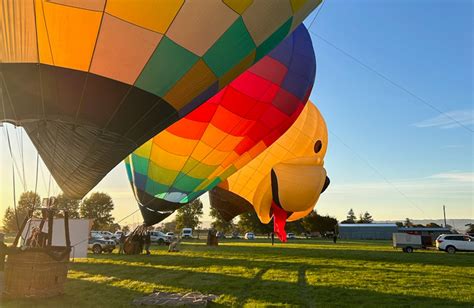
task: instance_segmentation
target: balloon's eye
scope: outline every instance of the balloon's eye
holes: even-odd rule
[[[317,140],[314,145],[314,151],[315,153],[319,153],[321,151],[322,147],[322,142],[319,140]]]

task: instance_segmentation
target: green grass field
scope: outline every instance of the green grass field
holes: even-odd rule
[[[156,289],[175,292],[196,291],[220,295],[216,303],[226,306],[272,306],[276,305],[297,306],[430,306],[457,306],[474,307],[474,254],[462,253],[451,255],[436,251],[418,251],[410,255],[393,249],[389,242],[341,242],[337,244],[321,240],[295,240],[289,243],[272,245],[262,239],[254,242],[229,240],[220,243],[219,247],[209,248],[202,242],[186,242],[181,245],[182,252],[169,254],[164,247],[155,247],[151,256],[90,255],[88,259],[76,259],[71,265],[65,295],[54,299],[10,301],[1,303],[1,307],[80,307],[84,306],[107,307],[128,307],[133,299],[146,295]]]

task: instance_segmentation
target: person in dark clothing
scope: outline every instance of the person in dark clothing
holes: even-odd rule
[[[272,247],[274,245],[275,235],[273,231],[271,234],[271,239]]]
[[[143,251],[144,245],[144,241],[145,235],[139,235],[137,234],[138,250],[138,254],[141,254]]]
[[[333,243],[336,244],[337,242],[337,235],[338,234],[334,233],[333,238]]]
[[[4,242],[4,234],[0,233],[0,272],[3,272],[4,270],[5,259],[7,246],[6,245]]]
[[[150,255],[150,251],[149,250],[151,243],[151,233],[148,231],[147,231],[144,237],[144,241],[146,253],[148,255]]]
[[[122,233],[119,239],[119,252],[117,253],[121,254],[124,253],[124,246],[126,237],[124,233]]]

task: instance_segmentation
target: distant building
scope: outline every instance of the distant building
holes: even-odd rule
[[[433,242],[440,234],[452,233],[449,228],[440,228],[418,227],[399,227],[395,224],[389,223],[370,223],[366,224],[339,224],[339,238],[344,239],[376,240],[392,240],[392,233],[401,232],[413,234],[418,234],[424,236],[430,236]]]
[[[388,223],[368,223],[366,224],[339,224],[339,237],[342,239],[349,239],[372,240],[388,240],[392,239],[392,234],[398,232],[398,228],[396,224]]]
[[[450,229],[448,228],[440,228],[420,227],[400,227],[399,229],[398,227],[398,232],[410,233],[411,234],[416,234],[424,236],[431,236],[432,240],[434,241],[439,235],[443,234],[452,233]]]

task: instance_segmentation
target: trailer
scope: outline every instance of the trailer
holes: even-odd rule
[[[403,252],[410,253],[411,253],[416,249],[420,249],[424,248],[422,241],[422,237],[423,236],[419,235],[404,233],[393,233],[392,237],[393,241],[393,247],[396,248],[402,248]]]

